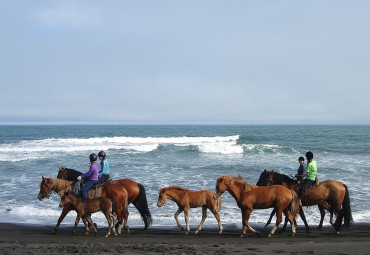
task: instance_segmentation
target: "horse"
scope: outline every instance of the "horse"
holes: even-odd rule
[[[189,219],[188,212],[190,208],[202,207],[202,219],[200,224],[194,234],[196,234],[200,231],[205,220],[207,216],[207,208],[211,210],[215,217],[218,222],[219,228],[219,234],[221,234],[223,230],[218,212],[220,211],[222,202],[221,198],[213,199],[213,193],[211,190],[207,190],[193,191],[176,186],[171,186],[159,189],[159,195],[158,199],[157,206],[160,207],[164,205],[167,199],[175,201],[179,208],[174,215],[177,225],[183,232],[184,229],[179,222],[177,216],[184,210],[186,225],[186,234],[187,236],[190,230],[189,225]]]
[[[126,190],[119,185],[107,184],[101,186],[101,192],[100,196],[110,198],[114,202],[116,210],[115,210],[118,220],[118,234],[121,234],[122,223],[124,219],[124,225],[126,232],[129,232],[129,228],[127,224],[128,214],[129,216],[128,207],[128,194]],[[42,180],[40,184],[40,190],[37,198],[41,201],[45,198],[49,198],[52,192],[55,192],[62,198],[66,192],[70,192],[74,186],[75,182],[54,178],[48,178],[42,177]],[[58,220],[57,224],[54,229],[54,234],[56,234],[60,224],[69,211],[74,209],[72,203],[66,203],[64,207],[61,215]],[[84,221],[85,225],[85,228],[87,228],[86,221]]]
[[[132,203],[139,212],[143,221],[145,226],[144,229],[147,229],[152,223],[152,218],[151,214],[149,210],[145,189],[143,185],[130,179],[120,179],[118,180],[113,180],[111,184],[117,184],[123,186],[127,190],[128,194],[128,204]],[[70,181],[76,181],[78,176],[84,174],[74,169],[65,168],[61,165],[58,172],[57,178]]]
[[[344,225],[346,228],[350,228],[352,217],[348,187],[344,184],[338,181],[331,180],[327,180],[319,183],[319,184],[315,189],[311,190],[307,190],[305,194],[305,198],[302,204],[307,206],[318,205],[321,214],[321,218],[319,227],[322,226],[322,222],[325,214],[324,208],[327,210],[326,203],[331,207],[328,209],[333,211],[337,214],[337,218],[333,226],[338,234],[340,233],[342,222],[344,218]],[[296,190],[297,186],[297,181],[292,179],[285,175],[277,173],[273,171],[263,171],[256,185],[282,185],[287,187],[292,190]]]
[[[63,208],[66,203],[71,203],[74,209],[77,213],[77,215],[74,228],[70,236],[74,235],[75,231],[81,217],[85,216],[89,221],[95,232],[95,236],[97,235],[97,231],[89,216],[93,213],[100,211],[102,211],[106,218],[108,222],[108,231],[105,237],[108,237],[110,234],[112,222],[111,217],[113,220],[113,231],[115,235],[117,235],[115,229],[115,222],[117,217],[111,213],[112,207],[112,200],[106,197],[101,197],[89,199],[81,198],[67,192],[62,198],[59,206]],[[85,234],[88,235],[89,231],[89,228],[85,228],[86,230]],[[84,226],[86,227],[86,222]]]
[[[275,226],[274,226],[267,237],[271,237],[275,232],[282,220],[282,215],[283,211],[291,224],[292,236],[294,236],[296,232],[294,220],[298,211],[299,204],[298,197],[296,193],[280,185],[261,187],[249,184],[244,181],[241,176],[236,177],[224,175],[219,177],[216,182],[216,189],[214,193],[214,198],[219,198],[227,190],[235,199],[239,208],[241,209],[243,226],[241,237],[246,236],[246,226],[252,232],[260,236],[260,232],[252,228],[248,223],[251,213],[255,209],[265,209],[273,207],[275,208],[277,217]]]

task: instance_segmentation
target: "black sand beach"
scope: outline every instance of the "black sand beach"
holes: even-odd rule
[[[154,228],[147,230],[132,228],[130,234],[123,233],[121,236],[104,238],[106,228],[100,229],[97,238],[92,233],[85,237],[83,229],[79,227],[75,236],[69,237],[72,228],[61,228],[56,235],[51,235],[52,227],[7,224],[0,223],[0,254],[119,254],[237,254],[359,254],[370,254],[370,224],[353,224],[351,230],[343,231],[340,236],[335,235],[332,227],[326,227],[321,230],[312,228],[310,233],[305,233],[304,227],[299,228],[295,237],[290,237],[290,231],[275,235],[271,238],[259,237],[247,231],[247,237],[240,238],[240,229],[227,228],[222,235],[218,235],[217,230],[206,228],[197,235],[186,235],[178,229],[162,229]],[[268,232],[263,230],[262,235],[267,236]]]

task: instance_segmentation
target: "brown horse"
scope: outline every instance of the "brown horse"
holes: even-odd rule
[[[121,234],[122,223],[124,219],[124,226],[126,231],[129,232],[127,221],[129,213],[128,210],[128,194],[125,189],[118,185],[101,185],[101,196],[110,198],[115,204],[115,212],[117,215],[119,225],[118,226],[118,234]],[[54,178],[46,178],[42,177],[42,180],[40,184],[40,190],[37,198],[41,201],[46,197],[48,199],[53,191],[57,193],[61,197],[63,197],[65,193],[71,191],[75,182]],[[61,222],[69,211],[73,210],[73,205],[70,203],[66,203],[64,207],[61,215],[58,220],[58,222],[54,229],[54,233],[56,233],[58,229]],[[84,220],[85,226],[86,228],[86,223]]]
[[[220,176],[216,182],[216,189],[214,193],[214,198],[219,198],[226,190],[233,196],[242,212],[242,216],[243,228],[241,236],[242,238],[246,233],[246,226],[252,232],[259,235],[259,231],[257,231],[250,226],[248,222],[252,211],[255,209],[265,209],[274,207],[276,210],[277,217],[275,225],[270,232],[269,237],[273,235],[282,220],[282,214],[283,212],[290,222],[292,231],[292,236],[294,236],[296,231],[294,223],[294,219],[298,211],[299,204],[297,194],[283,186],[277,185],[265,187],[260,187],[244,182],[240,176],[236,177],[230,176]]]
[[[349,229],[352,219],[349,194],[348,189],[346,185],[340,182],[332,180],[327,180],[319,183],[317,187],[312,190],[307,190],[305,194],[305,200],[301,203],[307,206],[318,205],[321,213],[321,217],[320,226],[322,225],[323,218],[325,214],[324,208],[326,209],[333,210],[338,216],[334,224],[337,234],[341,229],[341,225],[344,217],[344,226]],[[265,171],[261,175],[257,185],[283,185],[287,187],[292,190],[296,190],[297,186],[297,181],[292,179],[285,175],[277,173],[273,171]],[[326,203],[329,204],[330,208],[326,207]]]
[[[177,204],[179,208],[174,216],[176,220],[177,225],[181,230],[185,230],[184,229],[179,222],[177,216],[184,210],[186,225],[186,236],[190,230],[189,225],[189,219],[188,214],[189,208],[194,208],[202,206],[202,219],[200,224],[194,234],[196,234],[200,231],[205,220],[207,216],[207,208],[211,210],[218,222],[219,228],[219,234],[221,234],[223,230],[218,212],[220,211],[222,202],[221,198],[213,199],[213,191],[207,190],[193,191],[176,186],[172,186],[168,187],[162,188],[159,191],[159,195],[158,199],[157,206],[160,207],[164,205],[167,199],[173,200]]]
[[[128,203],[131,204],[131,203],[136,207],[139,212],[144,223],[146,230],[152,223],[152,218],[151,214],[149,210],[145,189],[143,185],[130,179],[121,179],[112,181],[112,184],[118,184],[122,186],[127,190],[128,194]],[[76,170],[65,168],[63,166],[59,168],[59,170],[57,178],[65,180],[73,181],[77,181],[77,177],[84,174]],[[69,212],[65,212],[66,214]]]
[[[77,213],[77,215],[74,228],[71,234],[72,235],[75,233],[77,225],[78,225],[80,218],[84,216],[85,219],[88,219],[95,232],[95,236],[97,235],[97,231],[95,227],[90,218],[90,214],[100,211],[102,211],[106,218],[108,222],[108,231],[105,237],[108,237],[110,234],[112,222],[111,217],[113,220],[113,231],[115,235],[117,235],[115,229],[115,222],[117,217],[111,213],[112,207],[112,200],[106,197],[101,197],[89,199],[81,198],[67,192],[62,198],[59,206],[63,208],[66,204],[71,203],[74,209]],[[89,231],[89,227],[88,229],[84,221],[86,230],[85,234],[88,235]]]

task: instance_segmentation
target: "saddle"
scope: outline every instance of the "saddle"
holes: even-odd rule
[[[108,184],[112,182],[112,178],[108,178],[108,179],[102,182],[98,182],[94,184],[88,192],[88,197],[91,198],[100,197],[101,191],[100,187],[105,184]],[[79,197],[81,197],[81,190],[84,184],[84,181],[82,180],[78,181],[76,181],[76,182],[70,193],[71,193]]]
[[[308,195],[310,196],[313,189],[314,189],[319,185],[319,181],[317,177],[309,189],[305,190],[308,191]],[[296,190],[297,194],[299,194],[302,187],[303,181],[304,180],[302,180],[298,182],[297,188]]]

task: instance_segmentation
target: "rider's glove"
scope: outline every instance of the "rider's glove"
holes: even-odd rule
[[[79,176],[78,175],[77,180],[81,180],[82,178],[83,177]]]

